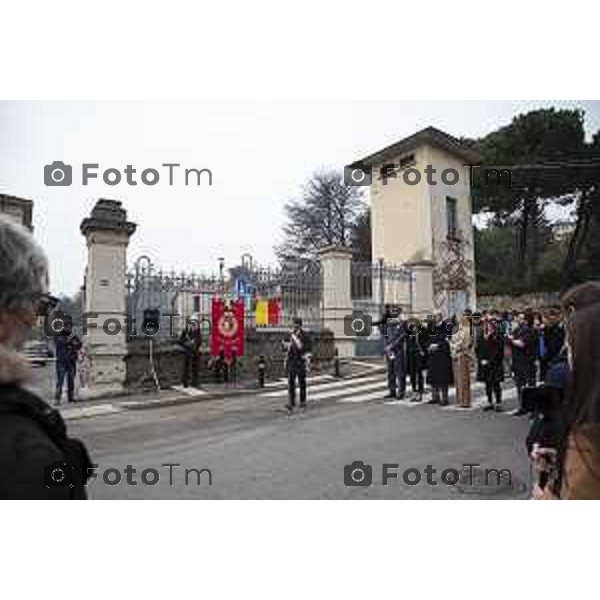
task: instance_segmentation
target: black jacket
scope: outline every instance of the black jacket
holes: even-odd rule
[[[5,383],[0,386],[0,499],[86,499],[85,481],[92,465],[84,444],[78,440],[67,436],[64,422],[59,412],[53,409],[42,400],[16,383]],[[65,482],[72,485],[46,485],[52,482],[51,475],[53,471],[60,476],[61,468],[66,475]]]
[[[428,384],[434,387],[447,387],[453,384],[453,375],[452,362],[448,337],[449,328],[447,322],[443,322],[436,324],[431,324],[428,331],[427,367],[428,365],[427,380]]]
[[[56,361],[65,364],[76,364],[78,359],[78,354],[82,345],[80,339],[73,333],[68,333],[64,331],[55,337],[54,336],[55,352]]]
[[[286,362],[288,369],[294,369],[294,370],[306,368],[306,356],[311,353],[312,349],[311,339],[307,333],[303,330],[299,330],[296,334],[297,338],[300,342],[300,348],[294,341],[291,333],[286,340],[287,350]]]
[[[501,330],[494,332],[486,339],[483,328],[479,330],[476,342],[477,374],[477,381],[493,383],[504,381],[504,337]]]
[[[406,347],[407,357],[407,362],[409,370],[416,369],[425,369],[427,366],[427,349],[429,344],[427,332],[426,328],[422,328],[415,334],[417,335],[408,334]]]
[[[551,363],[553,363],[559,356],[564,346],[566,334],[563,326],[559,324],[553,324],[545,327],[542,334],[544,343],[544,354],[540,358],[540,365],[542,376],[544,379]]]
[[[512,344],[512,369],[514,374],[515,380],[521,384],[535,384],[536,369],[535,362],[535,338],[533,330],[524,324],[518,327],[516,332],[512,337],[523,342],[524,346],[522,347]]]

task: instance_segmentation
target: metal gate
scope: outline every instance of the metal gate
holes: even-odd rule
[[[144,318],[144,311],[160,311],[160,327],[156,338],[177,337],[190,318],[198,320],[205,335],[210,332],[211,306],[213,297],[218,296],[233,299],[242,299],[245,307],[245,328],[259,331],[264,329],[289,328],[294,317],[302,317],[305,328],[319,330],[323,323],[322,296],[322,276],[319,262],[308,261],[284,267],[260,267],[243,258],[241,265],[228,270],[228,275],[221,267],[219,275],[188,274],[162,270],[155,265],[148,256],[140,256],[127,273],[127,286],[128,292],[127,307],[135,325],[129,329],[130,337],[139,335]],[[259,318],[259,308],[265,308],[265,302],[268,310],[267,318]]]

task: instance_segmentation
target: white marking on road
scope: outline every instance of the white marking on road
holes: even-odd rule
[[[197,396],[206,395],[207,393],[206,391],[198,388],[190,387],[185,387],[180,385],[178,386],[171,386],[173,390],[177,391],[184,394],[192,397]]]
[[[384,389],[376,392],[355,396],[351,396],[343,397],[337,400],[337,402],[342,403],[358,403],[376,400],[381,400],[383,397],[383,393]]]
[[[358,377],[353,379],[335,380],[334,382],[314,385],[307,384],[307,386],[309,393],[314,392],[319,392],[330,389],[347,387],[357,383],[373,382],[377,381],[383,385],[387,385],[382,375],[371,375],[366,377]],[[282,396],[287,394],[287,389],[280,390],[261,394],[261,397],[268,397],[266,398]]]
[[[118,412],[118,409],[111,403],[106,404],[102,404],[90,406],[78,407],[72,407],[61,410],[61,414],[64,418],[68,419],[76,417],[91,417]]]
[[[380,395],[388,388],[386,382],[374,382],[371,383],[350,388],[329,390],[314,394],[309,394],[309,397],[314,400],[331,399],[339,397],[354,396],[363,392],[372,392],[377,390]]]
[[[307,378],[307,384],[311,385],[310,384],[315,381],[332,380],[334,379],[334,375],[326,374],[324,375],[318,375],[312,376]],[[269,388],[281,386],[287,384],[287,378],[279,378],[277,380],[265,383],[265,388]]]
[[[374,370],[376,369],[381,370],[383,366],[383,364],[375,364],[367,362],[356,360],[352,360],[351,363],[352,364],[364,366]]]

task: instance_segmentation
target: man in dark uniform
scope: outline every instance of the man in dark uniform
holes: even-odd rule
[[[199,324],[196,320],[191,319],[182,332],[179,339],[179,344],[182,348],[184,352],[184,365],[182,377],[182,385],[187,388],[190,384],[190,376],[192,387],[198,387],[199,383],[199,367],[201,343],[202,342]]]
[[[407,367],[409,374],[413,395],[411,399],[414,402],[421,401],[424,393],[424,371],[427,366],[427,348],[428,344],[427,337],[427,329],[423,327],[419,324],[417,331],[407,331],[406,347],[407,361]]]
[[[404,324],[402,320],[397,320],[394,330],[390,330],[389,340],[385,348],[386,359],[388,366],[388,394],[384,397],[387,399],[404,399],[406,383],[406,337],[404,329]]]
[[[56,366],[56,384],[55,399],[57,404],[60,404],[65,377],[67,380],[67,396],[68,402],[75,402],[74,391],[78,357],[82,345],[78,336],[73,332],[72,321],[65,319],[63,329],[58,335],[54,337]]]
[[[302,320],[296,317],[293,321],[293,327],[288,339],[284,343],[287,352],[286,357],[286,366],[288,378],[288,403],[286,407],[289,413],[295,408],[296,389],[296,380],[297,378],[300,391],[300,407],[303,411],[306,407],[306,376],[310,361],[311,345],[310,339],[306,332],[302,329]]]

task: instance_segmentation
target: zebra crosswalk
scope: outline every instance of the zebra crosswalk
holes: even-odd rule
[[[340,403],[354,404],[379,401],[383,403],[387,390],[386,374],[381,372],[353,378],[337,379],[328,375],[315,376],[307,378],[308,390],[307,396],[309,404],[317,404],[322,401]],[[480,410],[487,405],[483,384],[474,382],[472,386],[472,405],[467,408],[458,407],[455,402],[455,390],[451,388],[449,392],[449,406],[435,406],[436,410],[458,411],[463,412]],[[385,406],[413,408],[420,406],[428,406],[427,401],[431,395],[426,391],[423,402],[415,402],[411,401],[412,394],[408,391],[406,399],[385,401]],[[284,400],[287,396],[287,391],[284,380],[273,382],[268,388],[276,388],[261,393],[259,397],[273,399],[280,398]],[[508,384],[503,391],[503,405],[505,409],[514,407],[516,400],[516,388]],[[501,414],[511,414],[505,411]]]

